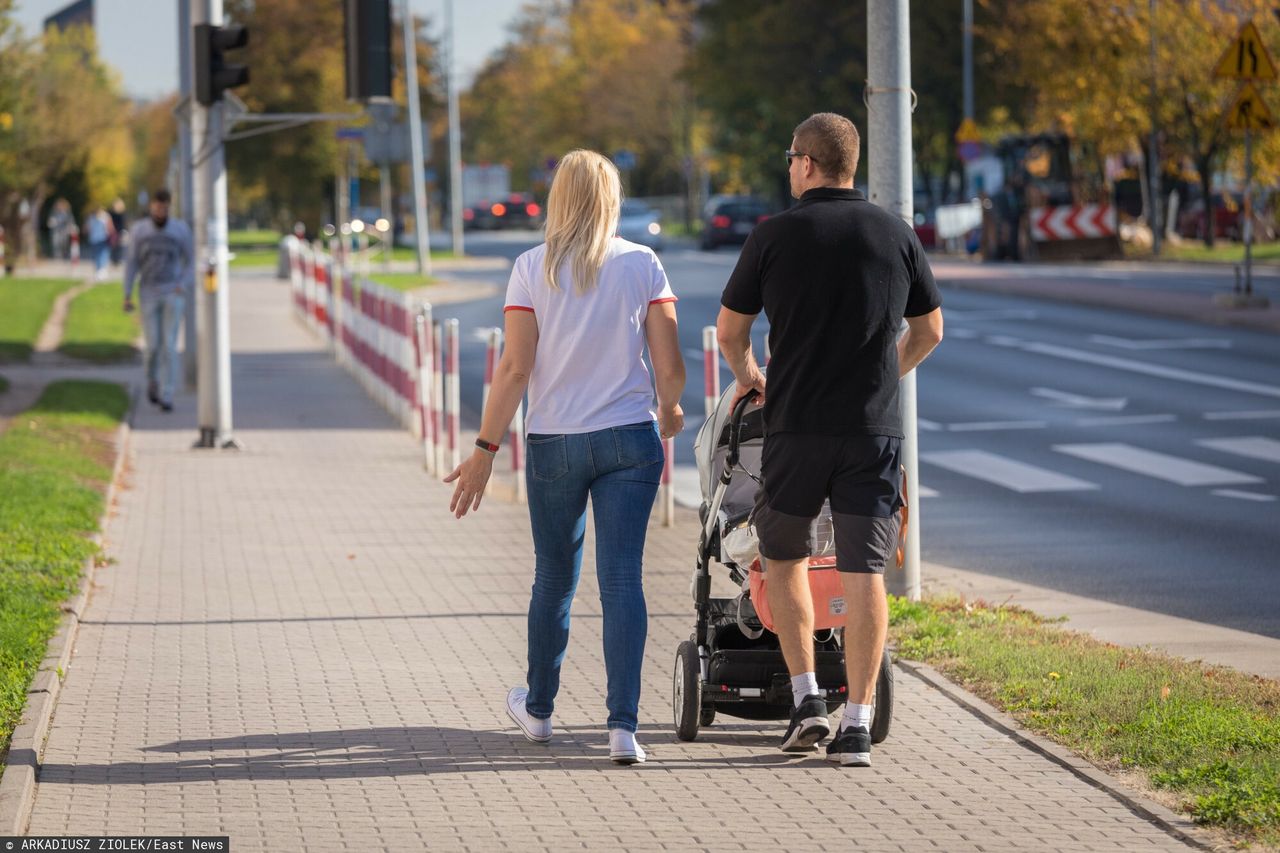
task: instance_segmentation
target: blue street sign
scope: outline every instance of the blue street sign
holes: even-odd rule
[[[335,136],[337,140],[344,141],[361,141],[364,137],[364,132],[363,128],[339,127],[335,131]]]
[[[633,170],[636,166],[636,156],[634,152],[624,149],[615,152],[612,159],[619,170],[626,171]]]

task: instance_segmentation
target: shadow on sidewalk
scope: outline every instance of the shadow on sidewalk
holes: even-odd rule
[[[544,746],[528,742],[513,731],[420,726],[249,735],[225,738],[181,741],[143,748],[150,753],[200,753],[201,757],[168,761],[143,761],[102,764],[43,764],[39,774],[39,784],[166,784],[210,781],[356,779],[478,772],[523,772],[543,770],[598,770],[615,768],[608,760],[608,740],[604,726],[559,726],[551,744]],[[667,769],[730,770],[753,767],[812,769],[822,759],[822,751],[790,756],[776,751],[777,734],[764,734],[755,726],[724,727],[724,732],[708,732],[695,744],[685,745],[676,741],[671,726],[644,728],[640,737],[650,755],[650,766]],[[705,745],[760,749],[759,755],[715,757],[705,756]],[[258,755],[226,754],[253,751],[266,751]],[[689,758],[688,752],[695,749],[704,754]]]

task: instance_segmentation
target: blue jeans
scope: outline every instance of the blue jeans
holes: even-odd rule
[[[590,495],[595,520],[596,564],[603,615],[604,654],[607,677],[608,727],[636,731],[642,665],[647,629],[647,613],[642,584],[642,558],[648,522],[660,481],[665,457],[655,422],[651,421],[581,434],[529,434],[527,444],[527,485],[535,553],[535,576],[528,616],[528,714],[546,720],[552,714],[569,633],[571,604],[579,577],[585,536],[587,499]]]
[[[181,292],[150,296],[140,296],[140,310],[146,351],[144,359],[147,381],[156,383],[160,399],[171,404],[180,370],[177,343],[178,333],[183,324],[185,299]]]

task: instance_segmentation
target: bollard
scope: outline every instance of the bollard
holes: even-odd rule
[[[490,329],[487,337],[486,348],[485,367],[482,392],[482,423],[484,414],[488,409],[489,397],[503,341],[503,331],[496,327]],[[493,481],[491,477],[485,489],[485,494],[491,494],[493,489]]]
[[[73,268],[77,268],[80,258],[80,249],[79,236],[78,232],[73,230],[70,234],[70,242],[69,255],[70,263]]]
[[[663,504],[662,509],[662,525],[668,527],[674,526],[674,498],[673,469],[675,450],[674,438],[669,438],[662,441],[664,452],[664,466],[661,477],[662,487],[661,491]]]
[[[429,390],[424,378],[423,333],[424,319],[421,309],[411,314],[413,369],[411,380],[413,399],[413,434],[423,442],[424,452],[427,439],[426,416],[426,408],[423,395]]]
[[[444,335],[444,322],[435,322],[432,337],[433,353],[432,358],[433,380],[432,384],[433,398],[433,430],[435,450],[435,470],[437,475],[442,477],[446,474],[445,467],[445,446],[444,371],[445,352]]]
[[[451,470],[455,470],[461,463],[461,449],[459,445],[460,422],[459,339],[459,321],[451,318],[448,322],[449,368],[448,396],[449,414],[449,445],[451,456]]]
[[[709,418],[713,416],[720,394],[719,357],[715,326],[706,326],[703,330],[704,384],[705,417]]]
[[[435,428],[434,353],[432,307],[429,303],[425,303],[420,308],[416,323],[419,338],[418,343],[421,356],[419,367],[419,401],[421,410],[424,464],[428,472],[433,475],[437,473],[435,452],[436,434]]]

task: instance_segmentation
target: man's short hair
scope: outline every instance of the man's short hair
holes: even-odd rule
[[[825,176],[843,182],[853,179],[860,153],[860,137],[852,121],[838,114],[827,112],[813,114],[796,127],[793,134],[795,150],[808,154]]]
[[[152,200],[157,202],[166,203],[171,203],[171,194],[169,189],[163,187],[158,189],[153,193]]]

